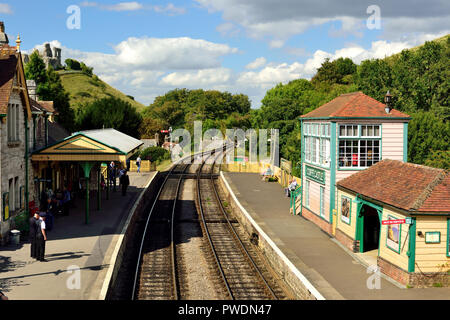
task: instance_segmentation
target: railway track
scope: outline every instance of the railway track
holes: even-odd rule
[[[273,277],[259,268],[257,264],[262,264],[258,256],[251,248],[247,241],[243,241],[237,231],[222,204],[214,179],[215,175],[214,172],[215,164],[203,164],[198,172],[197,185],[198,207],[201,216],[204,233],[207,236],[211,251],[213,255],[221,277],[230,299],[243,300],[274,300],[287,297],[280,288],[272,289],[272,285],[267,282],[266,278],[273,280]],[[210,176],[206,179],[201,179],[200,175],[204,177],[205,175]]]
[[[216,292],[220,292],[221,299],[260,300],[286,299],[285,290],[278,286],[273,273],[269,271],[262,258],[254,249],[245,233],[237,225],[237,221],[229,218],[222,204],[215,182],[217,175],[214,171],[216,160],[224,154],[220,151],[211,156],[204,156],[202,165],[195,165],[177,164],[169,171],[162,184],[151,208],[148,216],[140,245],[132,292],[132,300],[173,300],[184,299],[189,295],[185,293],[186,265],[183,264],[183,254],[177,251],[177,236],[174,231],[182,228],[192,228],[192,222],[197,223],[203,235],[203,251],[208,263],[208,268],[212,269],[215,279],[208,279],[215,283]],[[195,218],[191,221],[177,220],[177,215],[183,212],[183,205],[178,204],[182,181],[189,178],[194,179],[196,187],[195,204],[196,208],[191,208]],[[177,258],[177,253],[182,256]]]
[[[174,217],[181,183],[184,175],[189,165],[181,164],[173,167],[171,171],[167,174],[149,214],[141,243],[134,283],[132,294],[132,300],[179,300],[179,288],[177,267],[176,260],[176,250],[174,238]]]

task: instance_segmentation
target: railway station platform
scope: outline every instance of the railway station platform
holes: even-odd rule
[[[123,198],[120,187],[114,192],[110,192],[110,200],[102,199],[102,211],[91,210],[90,224],[85,224],[85,214],[84,199],[79,199],[76,203],[76,208],[71,208],[69,216],[55,218],[53,230],[48,233],[48,240],[46,244],[46,262],[38,262],[30,257],[30,242],[21,242],[19,246],[11,245],[4,247],[0,247],[0,289],[11,300],[97,300],[101,295],[105,280],[110,269],[111,261],[114,261],[114,249],[121,236],[122,230],[137,199],[156,173],[152,172],[143,174],[129,173],[130,183],[127,195]],[[91,197],[91,208],[96,208],[96,197]]]
[[[300,216],[294,216],[290,214],[290,199],[285,196],[283,188],[277,183],[263,182],[258,174],[250,173],[224,173],[223,176],[237,199],[256,223],[271,239],[281,251],[290,261],[309,281],[325,299],[334,300],[346,299],[351,300],[413,300],[417,299],[426,300],[450,300],[450,288],[405,288],[383,275],[380,277],[379,288],[368,285],[369,278],[375,274],[368,270],[371,261],[349,251],[311,222]]]

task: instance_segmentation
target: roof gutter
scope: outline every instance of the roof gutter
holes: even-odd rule
[[[358,119],[385,120],[412,120],[412,118],[410,117],[300,117],[300,119],[305,120],[353,120]]]

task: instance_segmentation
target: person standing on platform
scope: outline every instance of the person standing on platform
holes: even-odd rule
[[[48,200],[46,212],[46,229],[47,231],[51,231],[53,228],[54,222],[54,218],[56,214],[57,209],[56,207],[56,203],[55,199],[49,198]]]
[[[46,226],[45,222],[46,214],[41,212],[40,217],[40,218],[41,219],[37,220],[36,243],[36,258],[37,260],[42,262],[46,262],[45,257],[45,247],[47,239],[46,232]]]
[[[115,164],[116,163],[112,162],[110,164],[110,180],[112,183],[114,187],[113,189],[115,193],[116,190],[116,169]]]
[[[123,175],[122,175],[120,179],[120,183],[122,186],[122,196],[126,196],[127,189],[130,184],[130,182],[129,177],[126,170],[125,170]]]
[[[139,156],[136,161],[137,169],[137,173],[140,173],[141,167],[141,161],[142,161],[140,157],[141,156]]]
[[[69,210],[71,198],[71,194],[69,190],[65,187],[64,190],[63,196],[64,195],[62,202],[63,212],[64,217],[69,215]]]
[[[29,223],[29,237],[31,245],[31,256],[32,258],[36,258],[37,257],[36,252],[36,245],[37,227],[37,222],[40,218],[39,214],[40,213],[36,212],[33,217],[30,218]]]

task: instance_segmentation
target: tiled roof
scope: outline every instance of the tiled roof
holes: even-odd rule
[[[39,103],[45,110],[46,111],[52,113],[56,113],[56,111],[54,107],[54,102],[52,101],[39,101]]]
[[[55,113],[54,105],[53,101],[37,101],[33,99],[30,98],[30,101],[32,112],[42,112]]]
[[[15,47],[3,46],[0,49],[0,114],[7,114],[8,105],[12,89],[14,76],[16,71],[18,59]]]
[[[337,186],[343,187],[356,193],[411,212],[450,213],[450,173],[443,169],[439,169],[393,160],[383,160],[375,165],[338,182]]]
[[[429,212],[433,212],[450,211],[450,176],[448,173],[444,180],[434,188],[430,196],[426,199],[422,205],[417,211]]]
[[[39,102],[35,101],[35,100],[30,98],[30,103],[32,112],[40,112],[44,111],[44,109],[40,104]]]
[[[361,92],[356,92],[354,93],[344,94],[303,116],[300,118],[317,118],[340,117],[351,118],[370,117],[393,118],[409,118],[410,116],[397,110],[393,109],[388,115],[385,110],[386,105],[368,96]]]

